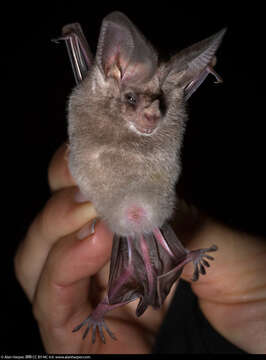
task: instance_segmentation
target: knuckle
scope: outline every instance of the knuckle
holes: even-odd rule
[[[38,323],[39,325],[45,317],[43,314],[43,310],[38,300],[38,297],[36,297],[32,305],[32,312],[33,316]]]
[[[53,155],[49,163],[48,168],[48,182],[51,188],[52,187],[53,187],[54,180],[57,167],[59,154],[61,153],[61,146]]]
[[[74,181],[69,171],[67,158],[69,149],[67,144],[63,144],[55,153],[52,158],[49,164],[48,169],[48,183],[51,190],[52,191],[56,191],[64,187],[66,187],[74,185]]]
[[[29,269],[28,263],[26,260],[24,252],[21,248],[21,245],[14,257],[13,261],[14,273],[17,280],[20,285],[30,301],[32,300],[32,285],[30,279],[31,275]]]
[[[45,239],[50,239],[54,230],[54,225],[57,218],[57,217],[62,216],[61,212],[59,212],[59,210],[57,202],[57,198],[58,198],[57,194],[54,194],[47,202],[42,210],[36,219],[36,225],[38,230],[41,237]]]
[[[74,215],[77,205],[74,201],[74,195],[76,191],[76,187],[71,187],[63,189],[56,191],[47,202],[43,209],[40,213],[37,220],[38,226],[38,230],[42,237],[48,238],[53,238],[66,235],[71,228],[73,219],[72,218]]]
[[[18,281],[22,287],[24,287],[27,277],[27,263],[29,263],[25,260],[28,260],[25,253],[24,248],[24,244],[28,235],[28,233],[25,238],[21,243],[18,248],[16,252],[13,260],[13,264],[15,276]]]

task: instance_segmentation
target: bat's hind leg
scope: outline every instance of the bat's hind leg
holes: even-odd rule
[[[194,267],[193,278],[192,276],[192,281],[197,281],[199,277],[200,274],[205,275],[206,273],[205,266],[209,267],[210,265],[206,259],[210,260],[214,260],[214,258],[206,253],[210,252],[214,252],[218,249],[216,245],[212,245],[211,247],[202,249],[194,250],[190,251],[187,256],[187,259],[193,262]]]
[[[74,332],[79,331],[84,325],[86,328],[83,337],[84,340],[91,328],[92,330],[92,343],[95,343],[97,330],[103,343],[105,343],[105,339],[103,330],[105,330],[112,339],[116,340],[114,333],[108,328],[104,320],[104,317],[106,313],[119,307],[123,306],[136,299],[138,295],[127,296],[128,290],[126,290],[125,286],[134,273],[129,254],[131,254],[131,245],[129,239],[120,237],[115,234],[111,260],[109,281],[108,286],[108,293],[87,318],[72,330]],[[123,256],[125,256],[124,263],[123,262]],[[84,232],[90,229],[85,229]]]
[[[105,337],[103,332],[103,328],[106,331],[113,340],[117,340],[113,332],[109,329],[104,320],[104,317],[105,313],[115,308],[116,307],[121,306],[121,304],[115,305],[109,305],[107,302],[107,298],[105,298],[95,309],[84,321],[73,329],[72,332],[75,332],[79,330],[84,326],[87,326],[85,330],[83,335],[83,339],[85,339],[90,329],[92,329],[92,343],[95,343],[97,329],[98,331],[101,339],[104,344],[105,342]]]

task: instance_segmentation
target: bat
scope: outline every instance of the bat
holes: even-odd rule
[[[135,314],[140,317],[149,305],[155,308],[160,308],[174,283],[179,279],[185,265],[192,261],[194,265],[193,281],[197,280],[200,274],[204,275],[213,257],[207,253],[217,251],[217,246],[189,251],[181,243],[169,224],[177,201],[175,187],[181,171],[180,152],[187,119],[185,104],[210,73],[214,75],[217,83],[223,81],[213,68],[216,60],[215,54],[225,33],[225,29],[177,53],[167,62],[159,63],[157,52],[130,20],[123,14],[116,11],[106,16],[102,22],[96,53],[94,59],[79,23],[71,24],[64,27],[62,37],[58,40],[65,40],[77,85],[70,95],[68,106],[69,168],[84,198],[90,200],[94,205],[100,217],[114,233],[107,294],[88,317],[72,330],[75,332],[85,326],[84,339],[91,328],[93,344],[97,333],[105,344],[104,329],[111,338],[116,339],[115,335],[108,327],[104,319],[106,313],[139,298]]]
[[[58,38],[51,40],[56,43],[62,40],[65,41],[68,54],[74,75],[76,83],[77,84],[85,78],[91,66],[93,61],[93,57],[89,46],[85,37],[82,29],[79,23],[72,23],[64,26],[62,30],[62,36]]]

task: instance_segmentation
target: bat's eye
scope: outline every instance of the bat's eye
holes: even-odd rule
[[[137,102],[137,98],[136,94],[135,94],[131,92],[125,94],[125,98],[126,102],[133,106],[136,106]]]

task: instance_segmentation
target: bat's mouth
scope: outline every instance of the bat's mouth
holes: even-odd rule
[[[153,134],[154,132],[158,127],[160,120],[160,116],[158,113],[150,112],[146,112],[149,110],[144,110],[146,111],[140,111],[140,113],[137,113],[134,117],[133,116],[129,122],[129,127],[134,131],[141,135],[146,135],[148,136]]]
[[[148,134],[146,135],[152,134],[155,129],[155,127],[151,128],[147,128],[139,127],[136,126],[136,129],[143,134]]]
[[[157,127],[150,128],[146,128],[139,126],[134,125],[136,124],[131,123],[130,125],[130,129],[134,131],[140,135],[144,135],[148,136],[153,134],[155,131]]]

